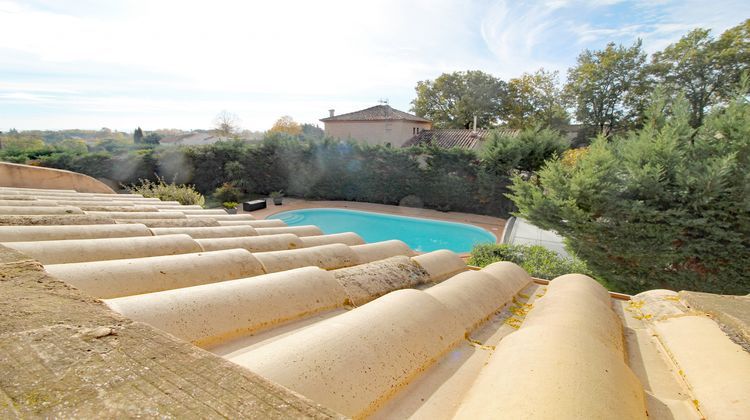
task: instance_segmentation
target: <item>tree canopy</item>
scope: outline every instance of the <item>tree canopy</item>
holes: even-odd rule
[[[290,116],[286,115],[281,117],[277,120],[269,131],[272,133],[282,133],[290,135],[295,136],[302,134],[302,126],[298,123]]]
[[[567,124],[569,119],[562,93],[558,81],[558,72],[551,72],[540,69],[533,74],[525,73],[517,78],[509,79],[507,100],[503,102],[502,118],[510,128],[521,129],[539,126],[558,128]]]
[[[155,132],[152,132],[147,135],[143,137],[142,142],[143,144],[150,145],[159,145],[162,138],[163,137],[159,134]]]
[[[574,106],[576,119],[581,123],[595,129],[596,133],[607,134],[618,129],[631,126],[641,111],[647,90],[646,81],[646,54],[642,51],[641,41],[639,40],[630,47],[626,47],[612,43],[608,44],[605,49],[596,51],[586,50],[578,56],[576,65],[568,71],[568,79],[565,90]]]
[[[692,128],[700,126],[707,111],[717,105],[725,104],[739,86],[742,75],[750,70],[750,19],[722,33],[716,40],[707,29],[695,29],[661,51],[654,53],[649,62],[640,40],[628,47],[611,43],[601,50],[585,50],[578,56],[576,64],[568,70],[565,85],[560,87],[557,73],[540,69],[533,73],[525,73],[506,82],[482,71],[462,71],[442,74],[434,80],[419,81],[415,89],[416,97],[412,102],[412,111],[418,115],[432,120],[435,128],[470,128],[476,114],[481,129],[501,125],[517,129],[536,127],[564,128],[569,122],[570,112],[577,123],[584,127],[583,136],[605,135],[642,126],[649,95],[658,86],[673,99],[682,92],[690,103]]]
[[[750,258],[750,104],[743,94],[726,108],[713,110],[697,130],[690,126],[691,115],[689,102],[681,97],[664,116],[665,100],[658,100],[650,107],[644,128],[609,140],[601,136],[584,152],[571,159],[552,160],[530,180],[515,177],[510,196],[519,208],[519,214],[541,228],[555,230],[565,237],[569,246],[595,272],[618,290],[635,293],[645,289],[662,288],[732,294],[747,294],[750,288],[747,263]]]
[[[133,138],[135,144],[139,144],[142,142],[144,135],[143,131],[142,131],[141,127],[137,127],[134,131]]]
[[[684,93],[691,106],[691,126],[696,127],[701,125],[706,112],[710,106],[715,105],[732,94],[738,87],[742,73],[747,71],[750,66],[750,19],[742,24],[728,30],[717,40],[712,37],[709,30],[699,28],[688,33],[677,42],[654,54],[650,71],[655,75],[657,81],[675,95],[679,92]]]
[[[307,123],[301,125],[302,134],[309,138],[313,138],[320,139],[324,138],[325,134],[324,130],[319,127],[319,126]]]
[[[237,135],[241,129],[241,120],[236,114],[223,110],[214,118],[214,129],[218,135],[226,137],[232,137]]]
[[[479,127],[484,128],[492,127],[497,123],[502,111],[503,103],[507,94],[507,86],[505,82],[489,74],[479,71],[461,71],[439,75],[437,79],[417,82],[416,90],[416,97],[412,102],[412,110],[418,116],[432,120],[435,128],[470,128],[476,115]]]

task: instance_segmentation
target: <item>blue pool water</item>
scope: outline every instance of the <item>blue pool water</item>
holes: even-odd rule
[[[306,225],[316,225],[326,234],[349,232],[354,232],[358,234],[368,243],[394,239],[402,240],[414,250],[420,252],[427,252],[442,249],[448,249],[458,253],[470,252],[475,244],[484,243],[495,243],[496,239],[494,235],[487,231],[478,227],[466,224],[359,211],[340,209],[306,209],[278,213],[267,217],[271,219],[279,219],[291,226]]]

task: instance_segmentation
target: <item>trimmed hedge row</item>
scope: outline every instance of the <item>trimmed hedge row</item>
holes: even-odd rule
[[[257,146],[238,142],[225,142],[203,147],[189,147],[161,151],[158,172],[168,179],[174,178],[179,182],[194,183],[199,191],[209,193],[227,182],[247,192],[263,194],[283,190],[287,195],[310,199],[340,200],[395,204],[407,196],[419,196],[426,207],[447,211],[460,211],[506,217],[513,208],[513,203],[503,196],[510,181],[507,175],[497,175],[486,170],[474,152],[468,150],[421,147],[400,149],[327,140],[320,142],[306,142],[281,137],[268,139]]]
[[[157,181],[158,177],[181,184],[193,184],[203,195],[211,195],[219,188],[235,188],[241,193],[268,194],[282,189],[287,195],[310,199],[358,201],[388,204],[397,204],[406,197],[427,207],[445,211],[457,211],[505,217],[514,209],[514,205],[505,195],[511,182],[509,176],[514,170],[535,170],[527,167],[533,163],[538,166],[545,159],[566,149],[568,144],[558,133],[547,130],[532,129],[516,137],[493,132],[488,138],[486,147],[480,157],[475,151],[432,147],[395,148],[332,140],[311,141],[281,134],[268,134],[262,143],[251,144],[240,141],[227,141],[205,146],[198,146],[116,149],[91,148],[90,153],[51,150],[36,156],[36,163],[45,166],[71,170],[125,185],[137,183],[141,179]]]

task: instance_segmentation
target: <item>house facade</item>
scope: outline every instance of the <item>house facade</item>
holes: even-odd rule
[[[336,115],[331,109],[329,117],[319,120],[324,123],[325,135],[332,138],[357,140],[374,145],[390,145],[394,147],[400,147],[409,139],[425,130],[430,130],[432,126],[431,121],[393,108],[388,105],[380,105],[346,114]]]

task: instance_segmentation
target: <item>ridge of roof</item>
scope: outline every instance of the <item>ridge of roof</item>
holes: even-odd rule
[[[431,122],[430,120],[393,108],[388,105],[378,105],[372,107],[348,113],[320,119],[321,122],[350,121],[371,121],[394,120],[401,120],[423,122]]]
[[[468,149],[475,149],[491,130],[487,129],[479,129],[475,130],[469,129],[433,129],[431,130],[424,130],[414,136],[405,142],[401,147],[410,147],[420,145],[432,145],[444,148],[451,148],[456,147]],[[516,135],[519,130],[505,129],[492,129],[495,131],[500,131],[510,135]]]

